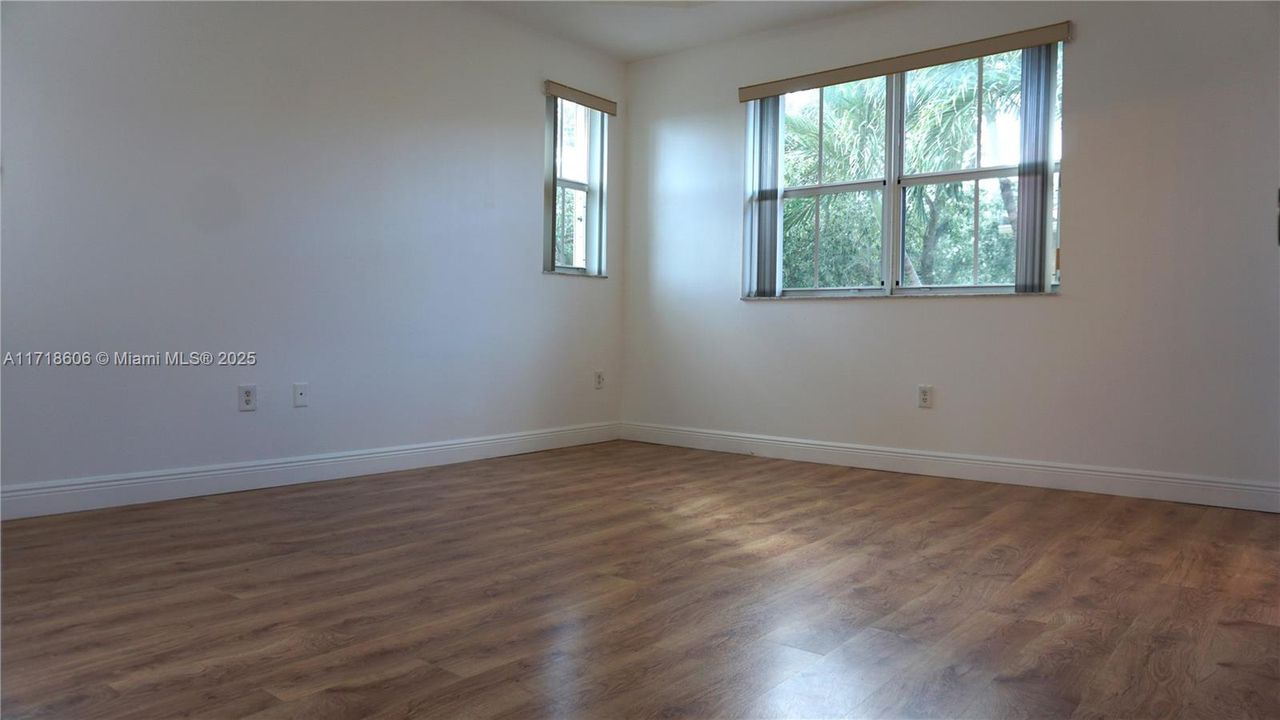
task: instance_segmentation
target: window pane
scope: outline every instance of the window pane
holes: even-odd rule
[[[563,266],[586,268],[586,192],[570,188],[557,187],[555,207],[555,264]]]
[[[815,222],[815,199],[811,197],[789,198],[783,200],[783,289],[814,288],[814,272],[813,257]]]
[[[1060,245],[1060,173],[1056,172],[1052,174],[1051,207],[1050,228],[1048,242],[1048,254],[1050,258],[1051,282],[1060,282],[1060,268],[1058,264],[1058,249]]]
[[[1063,71],[1063,53],[1064,47],[1063,43],[1058,43],[1057,47],[1056,58],[1057,63],[1055,84],[1056,94],[1054,105],[1054,115],[1051,144],[1051,158],[1055,163],[1061,161],[1062,153],[1062,93]]]
[[[884,178],[886,80],[880,77],[823,88],[823,150],[821,182],[825,184]]]
[[[819,91],[815,89],[784,95],[783,100],[784,115],[783,122],[783,177],[786,188],[818,184],[818,113]]]
[[[1060,269],[1058,265],[1058,249],[1060,245],[1060,191],[1061,181],[1059,165],[1062,157],[1062,123],[1063,43],[1058,43],[1056,57],[1057,61],[1055,82],[1056,96],[1053,109],[1054,113],[1051,134],[1051,156],[1055,169],[1052,178],[1050,209],[1050,225],[1048,241],[1048,253],[1051,271],[1050,278],[1051,282],[1060,282]]]
[[[881,280],[882,190],[832,194],[820,197],[819,259],[818,266],[820,287],[837,288],[879,286]]]
[[[974,265],[973,220],[975,183],[971,181],[943,184],[910,186],[905,191],[905,218],[903,243],[902,286],[968,285],[972,283]]]
[[[904,160],[904,173],[912,174],[969,169],[975,167],[977,144],[977,114],[976,99],[978,62],[976,59],[906,72]]]
[[[1018,182],[1016,177],[987,179],[979,182],[980,233],[978,267],[978,285],[1013,285],[1015,280]]]
[[[1022,50],[988,56],[981,59],[983,72],[981,162],[983,167],[1014,165],[1020,163],[1020,116],[1021,100]]]
[[[559,99],[557,118],[557,176],[563,178],[585,183],[588,182],[590,153],[591,117],[593,110],[569,101]]]

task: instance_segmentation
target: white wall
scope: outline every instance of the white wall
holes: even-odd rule
[[[594,368],[619,379],[625,128],[620,117],[612,127],[611,279],[598,280],[542,275],[544,78],[621,99],[625,68],[614,60],[523,29],[478,7],[411,4],[4,3],[3,8],[3,350],[253,350],[260,360],[255,368],[4,368],[3,478],[6,488],[29,483],[397,446],[616,420],[620,382],[592,389]],[[256,382],[260,395],[257,413],[236,412],[235,385]],[[294,410],[289,393],[293,381],[310,382],[311,407]]]
[[[879,6],[810,26],[710,46],[629,66],[529,32],[476,6],[400,4],[3,4],[2,346],[4,350],[256,350],[255,369],[5,368],[1,374],[5,516],[353,474],[609,436],[620,418],[624,434],[658,440],[1022,481],[1058,463],[1068,468],[1056,484],[1110,490],[1117,478],[1184,478],[1153,495],[1269,508],[1280,467],[1280,288],[1274,201],[1280,178],[1277,5],[956,4]],[[1075,20],[1077,39],[1067,48],[1065,85],[1064,292],[1055,297],[742,302],[739,298],[745,109],[736,102],[736,86],[1064,20]],[[624,101],[611,135],[611,278],[602,281],[541,275],[542,79],[549,77]],[[456,445],[451,440],[598,423],[600,430]],[[235,412],[235,384],[258,383],[259,411]],[[937,386],[936,409],[914,408],[916,383]],[[290,383],[310,382],[311,407],[290,408]],[[716,444],[737,434],[802,439],[795,442]],[[590,389],[595,367],[610,374],[606,390]],[[706,437],[660,429],[706,428]]]
[[[720,44],[633,64],[629,70],[631,176],[623,417],[631,422],[996,458],[1132,469],[1275,488],[1280,470],[1280,300],[1275,201],[1280,179],[1277,57],[1280,52],[1280,5],[1268,4],[946,3],[879,6],[837,20]],[[1061,296],[744,302],[740,300],[745,110],[736,100],[736,87],[1061,21],[1074,20],[1076,38],[1064,51],[1063,286]],[[935,409],[914,407],[919,382],[937,386]],[[1212,488],[1193,497],[1214,503]]]

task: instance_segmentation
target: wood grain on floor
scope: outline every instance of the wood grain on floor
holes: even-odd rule
[[[838,718],[1280,718],[1280,515],[844,468],[619,441],[401,473],[3,523],[2,698],[4,718]]]

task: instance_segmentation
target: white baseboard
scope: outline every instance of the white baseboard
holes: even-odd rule
[[[6,485],[0,493],[0,517],[11,519],[343,478],[418,468],[601,442],[619,438],[668,445],[888,471],[1156,499],[1280,513],[1280,481],[1271,484],[1211,477],[879,447],[649,424],[606,422],[450,441],[269,460]]]
[[[458,440],[268,460],[38,482],[4,486],[0,494],[0,518],[9,519],[264,488],[404,470],[607,441],[618,437],[617,423],[606,422]]]
[[[624,439],[718,451],[889,471],[1173,501],[1280,513],[1280,480],[1270,483],[1116,468],[1055,463],[870,446],[637,423],[621,423],[620,436]]]

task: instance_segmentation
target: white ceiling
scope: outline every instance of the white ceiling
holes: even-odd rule
[[[672,2],[653,1],[573,2],[526,0],[513,2],[485,2],[484,7],[534,28],[595,49],[625,61],[630,61],[669,53],[774,27],[795,24],[844,13],[856,7],[873,4],[865,0],[813,2],[807,1],[706,1]]]

